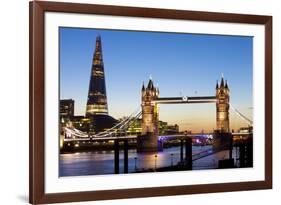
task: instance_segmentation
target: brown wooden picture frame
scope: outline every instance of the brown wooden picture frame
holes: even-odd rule
[[[247,190],[266,189],[272,188],[272,17],[268,16],[207,12],[176,10],[145,8],[111,6],[87,4],[68,3],[48,2],[34,1],[29,4],[30,14],[30,32],[29,36],[30,48],[29,60],[30,64],[30,94],[29,103],[30,127],[29,158],[30,162],[29,169],[29,197],[30,203],[36,204],[41,203],[47,203],[68,202],[128,198],[161,196],[187,194],[235,191]],[[142,188],[96,191],[61,193],[46,194],[44,187],[44,102],[45,97],[44,84],[44,14],[49,11],[52,12],[61,12],[85,14],[95,14],[117,16],[170,19],[193,20],[215,22],[242,23],[265,25],[265,120],[265,181],[259,181],[209,184],[160,187]]]

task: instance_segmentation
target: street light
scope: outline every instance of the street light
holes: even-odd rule
[[[155,154],[154,158],[155,156],[155,170],[156,172],[157,164],[157,154]]]
[[[134,157],[135,163],[135,172],[137,169],[137,157]]]

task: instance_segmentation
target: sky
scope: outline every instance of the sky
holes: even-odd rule
[[[232,36],[197,34],[187,34],[156,32],[109,30],[105,30],[61,27],[59,31],[60,41],[60,99],[67,99],[71,98],[75,100],[75,115],[85,115],[88,90],[91,70],[91,66],[95,45],[96,36],[101,35],[109,115],[117,119],[129,115],[139,107],[141,102],[141,87],[143,82],[147,85],[150,76],[159,89],[161,97],[198,96],[215,96],[216,81],[220,79],[222,75],[227,79],[230,89],[230,101],[233,106],[252,120],[253,106],[253,43],[251,36]],[[216,124],[216,104],[161,104],[160,108],[159,119],[170,124],[179,124],[180,130],[205,131],[210,131],[214,129]],[[230,128],[235,129],[248,125],[232,112],[230,112]]]

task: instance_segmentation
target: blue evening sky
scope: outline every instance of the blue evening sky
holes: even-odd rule
[[[215,95],[216,80],[220,79],[222,73],[228,81],[231,94],[230,99],[232,104],[248,117],[252,118],[252,104],[253,46],[252,37],[190,34],[185,34],[154,32],[145,32],[72,28],[60,28],[60,94],[61,99],[71,98],[75,100],[75,115],[85,115],[86,103],[91,70],[92,57],[94,52],[96,36],[101,34],[109,114],[118,119],[133,112],[141,104],[141,86],[143,81],[147,84],[150,75],[159,88],[161,97],[168,97],[185,95],[190,96],[210,96]],[[160,105],[160,120],[167,121],[172,124],[178,123],[181,129],[206,130],[215,128],[215,104],[184,104],[182,105]],[[231,113],[231,128],[236,128],[247,125]]]

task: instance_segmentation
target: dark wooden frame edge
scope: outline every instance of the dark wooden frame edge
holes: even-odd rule
[[[29,139],[29,203],[36,204],[82,201],[113,199],[144,197],[176,195],[236,191],[266,189],[272,189],[272,16],[251,15],[223,13],[162,9],[129,7],[112,6],[85,4],[34,1],[29,3],[29,21],[30,25],[29,46],[29,61],[30,65],[29,78],[29,89],[30,93],[29,102],[29,130],[30,132]],[[118,16],[144,17],[174,19],[237,23],[260,24],[265,26],[265,126],[265,181],[259,181],[211,184],[197,185],[192,185],[159,187],[112,190],[46,194],[44,190],[44,12],[48,11],[55,12],[82,13],[87,14],[98,14]]]

